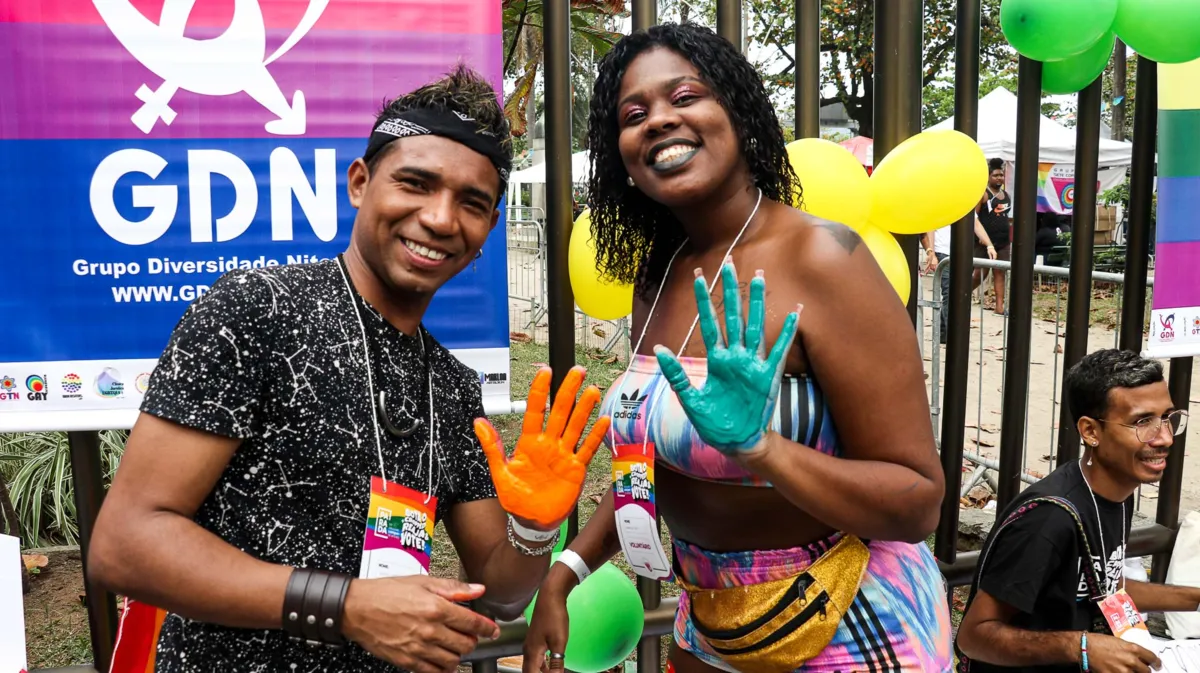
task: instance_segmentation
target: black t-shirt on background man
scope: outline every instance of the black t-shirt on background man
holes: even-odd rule
[[[1020,612],[1011,624],[1019,628],[1041,631],[1085,631],[1110,634],[1102,614],[1091,598],[1084,572],[1105,578],[1104,593],[1115,593],[1120,587],[1124,558],[1123,539],[1128,537],[1134,508],[1132,495],[1124,504],[1125,517],[1122,521],[1122,503],[1111,502],[1097,495],[1094,502],[1077,461],[1064,465],[1024,491],[997,519],[997,525],[985,543],[980,556],[984,566],[976,580],[977,588]],[[1031,499],[1039,496],[1056,496],[1072,502],[1085,528],[1092,554],[1090,570],[1083,565],[1086,553],[1079,541],[1077,524],[1069,512],[1056,504],[1038,503],[998,533],[999,523]],[[1020,667],[1003,667],[972,660],[969,670],[973,673],[1070,673],[1079,671],[1075,665]],[[1103,552],[1101,548],[1101,529],[1103,533]]]
[[[379,427],[387,479],[424,493],[430,485],[437,500],[435,519],[441,520],[453,504],[496,496],[487,460],[472,429],[473,418],[484,416],[478,374],[457,359],[421,327],[416,337],[399,332],[357,294],[348,291],[338,259],[318,263],[232,271],[216,281],[210,291],[191,305],[173,332],[153,374],[141,411],[202,431],[244,440],[194,517],[195,523],[251,556],[273,563],[359,574],[372,476],[380,471],[362,336],[365,329],[375,391],[385,391],[388,416],[400,429],[422,420],[416,432],[402,440]],[[282,630],[244,630],[204,623],[169,614],[161,626],[156,671],[170,673],[332,672],[392,672],[398,670],[352,644],[339,651],[292,643]],[[435,434],[431,459],[427,366],[432,373]],[[354,314],[361,310],[363,328]]]
[[[989,193],[979,208],[978,217],[994,247],[998,250],[1010,245],[1010,225],[1012,204],[1010,195],[1005,190],[1000,197]]]

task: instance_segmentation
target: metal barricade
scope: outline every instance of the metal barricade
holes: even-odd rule
[[[528,207],[510,207],[507,222],[507,235],[509,298],[509,322],[512,330],[522,332],[538,343],[545,343],[548,338],[546,320],[548,312],[545,226],[542,221],[522,217],[537,214],[541,209]],[[576,344],[588,348],[595,348],[608,352],[618,350],[627,358],[629,335],[628,317],[612,321],[595,319],[585,314],[576,307]]]
[[[1054,347],[1051,354],[1052,387],[1048,407],[1030,407],[1032,394],[1026,393],[1026,406],[1029,411],[1039,410],[1048,411],[1050,428],[1047,457],[1047,472],[1053,469],[1056,459],[1056,424],[1059,418],[1060,357],[1065,334],[1062,329],[1066,303],[1063,295],[1070,268],[1037,264],[1033,271],[1042,277],[1036,287],[1048,287],[1052,279],[1055,298]],[[941,335],[941,315],[945,308],[942,301],[941,287],[943,276],[948,273],[951,258],[947,257],[938,263],[931,277],[931,298],[921,297],[918,304],[921,309],[931,308],[929,360],[929,392],[931,419],[935,432],[941,427],[942,350],[939,346]],[[976,363],[976,416],[974,444],[978,447],[986,446],[984,423],[985,411],[985,395],[983,370],[986,354],[998,353],[1001,366],[1005,368],[1010,365],[1004,347],[987,346],[984,326],[985,306],[981,300],[978,305],[979,330],[971,353],[980,356]],[[988,472],[999,469],[995,461],[976,452],[964,451],[964,458],[978,467],[963,483],[960,495],[965,495],[977,484],[988,477]],[[1029,429],[1032,424],[1027,413],[1025,430],[1026,460],[1022,465],[1021,481],[1028,484],[1036,483],[1041,476],[1029,473],[1028,460]],[[1125,285],[1124,274],[1093,271],[1091,292],[1098,283]],[[1012,267],[1009,261],[972,258],[972,268],[1006,270]],[[926,349],[924,320],[920,319],[916,325],[924,353]],[[1003,337],[1008,325],[1006,316],[996,318],[1002,321],[999,333],[991,335]],[[985,293],[987,279],[982,277],[976,296]],[[1118,322],[1113,331],[1114,348],[1120,335]],[[1048,364],[1031,359],[1030,366]],[[1153,288],[1153,277],[1147,279],[1147,288]],[[1118,302],[1117,319],[1121,316]],[[1137,499],[1140,506],[1141,489]],[[1119,303],[1120,293],[1115,293]]]

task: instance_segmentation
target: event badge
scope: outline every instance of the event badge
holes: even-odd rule
[[[1132,599],[1125,591],[1121,590],[1101,600],[1098,604],[1114,636],[1148,649],[1153,649],[1153,639]]]
[[[359,579],[371,579],[429,574],[435,520],[436,498],[430,496],[427,503],[425,494],[389,481],[384,492],[384,480],[377,476],[372,476],[368,515],[364,536]]]
[[[670,579],[673,570],[663,548],[656,515],[654,476],[654,443],[647,443],[618,445],[612,462],[614,502],[618,533],[627,562],[638,575],[656,580]]]

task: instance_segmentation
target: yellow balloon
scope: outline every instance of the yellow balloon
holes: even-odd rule
[[[574,224],[569,244],[568,259],[568,271],[575,302],[586,315],[599,320],[615,320],[629,315],[632,311],[633,285],[621,285],[600,281],[595,248],[591,235],[590,210],[585,209]]]
[[[987,160],[981,149],[969,136],[954,130],[924,131],[907,139],[891,151],[876,167],[871,177],[872,197],[869,221],[891,232],[901,234],[921,234],[943,227],[959,220],[974,208],[986,189],[988,178]]]
[[[786,147],[790,163],[799,178],[803,202],[799,207],[813,216],[840,223],[857,230],[865,225],[871,208],[871,183],[865,168],[849,150],[828,140],[817,138],[807,138],[791,142]]]
[[[899,243],[892,234],[872,224],[868,224],[860,230],[860,236],[874,257],[877,263],[899,296],[901,303],[907,305],[911,290],[911,274],[906,257]]]

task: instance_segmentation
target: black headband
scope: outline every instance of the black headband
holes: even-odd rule
[[[373,129],[362,159],[368,163],[381,149],[398,138],[425,135],[441,136],[462,144],[486,157],[500,174],[502,196],[508,180],[511,167],[511,154],[503,148],[500,137],[495,133],[484,128],[472,118],[457,111],[441,111],[422,108],[415,108],[385,117]]]

